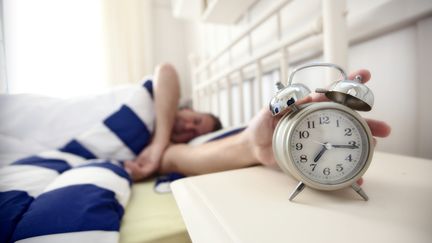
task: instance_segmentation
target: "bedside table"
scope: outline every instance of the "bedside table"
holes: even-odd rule
[[[361,243],[374,242],[428,242],[432,242],[432,161],[428,160],[379,152],[375,152],[372,163],[365,175],[362,187],[369,197],[369,201],[365,201],[350,188],[329,192],[318,191],[307,187],[291,202],[287,199],[299,181],[277,170],[260,166],[186,178],[172,182],[171,188],[193,242],[216,242],[220,243],[235,242],[251,243],[256,242],[357,242]]]

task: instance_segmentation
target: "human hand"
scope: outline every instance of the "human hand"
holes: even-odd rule
[[[165,147],[155,143],[152,143],[144,149],[138,156],[135,160],[129,160],[125,161],[125,167],[129,174],[130,174],[133,181],[137,181],[141,180],[150,176],[158,170],[160,166],[160,163]]]
[[[272,145],[272,139],[274,130],[278,122],[282,116],[273,117],[268,109],[269,108],[264,108],[251,121],[246,131],[252,151],[257,161],[265,165],[272,165],[277,164],[273,154]],[[385,122],[369,119],[366,120],[371,130],[373,136],[380,137],[387,137],[390,133],[390,127]],[[328,101],[324,94],[319,93],[315,93],[297,102],[297,104],[302,104],[312,102]],[[362,75],[362,82],[364,83],[370,80],[371,75],[368,70],[360,70],[353,73],[348,77],[353,80],[356,75]],[[376,143],[376,139],[374,137],[374,143]]]

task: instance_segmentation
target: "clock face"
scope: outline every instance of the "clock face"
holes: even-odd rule
[[[369,151],[369,139],[365,130],[360,122],[350,114],[341,110],[329,109],[316,110],[308,114],[296,123],[289,138],[288,149],[293,163],[295,167],[302,175],[310,180],[320,184],[335,185],[348,181],[357,175],[362,169],[366,163]]]

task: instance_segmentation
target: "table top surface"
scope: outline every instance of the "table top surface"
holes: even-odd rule
[[[329,192],[319,191],[309,188],[302,191],[291,203],[288,199],[289,195],[298,183],[295,179],[275,169],[260,166],[187,178],[173,182],[171,187],[193,242],[287,242],[292,239],[296,242],[415,242],[432,242],[432,161],[428,160],[391,154],[376,152],[370,167],[364,176],[364,183],[362,187],[369,197],[369,201],[365,201],[350,188]]]

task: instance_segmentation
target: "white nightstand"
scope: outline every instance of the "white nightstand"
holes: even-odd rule
[[[193,242],[216,242],[220,243],[235,242],[296,242],[357,242],[361,243],[376,242],[411,242],[432,242],[432,161],[428,160],[376,152],[372,164],[364,177],[365,181],[362,187],[371,199],[366,202],[350,188],[328,193],[307,188],[291,202],[287,198],[298,182],[279,171],[263,167],[256,167],[186,178],[172,183],[173,192]]]

